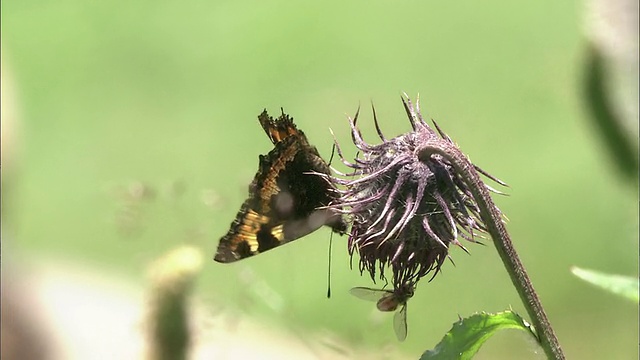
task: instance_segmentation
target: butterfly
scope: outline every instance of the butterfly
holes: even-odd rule
[[[335,184],[330,181],[330,168],[320,156],[316,147],[310,145],[304,133],[294,125],[293,118],[283,112],[280,117],[274,119],[264,110],[258,117],[259,122],[275,147],[268,154],[259,156],[259,169],[249,187],[249,197],[242,205],[226,235],[221,238],[214,258],[217,262],[228,263],[259,254],[309,234],[325,225],[341,235],[347,231],[347,224],[337,210],[330,207],[339,197]]]
[[[410,285],[405,285],[392,291],[390,290],[374,289],[366,287],[355,287],[350,290],[351,294],[359,298],[370,301],[377,301],[376,305],[379,311],[386,312],[396,311],[394,318],[394,329],[396,336],[399,341],[405,341],[407,334],[407,322],[406,318],[407,306],[407,302],[414,294],[414,287]]]

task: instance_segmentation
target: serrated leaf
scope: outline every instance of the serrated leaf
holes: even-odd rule
[[[638,278],[604,273],[580,268],[576,267],[572,267],[571,271],[574,275],[583,280],[613,293],[624,297],[637,303],[640,302],[640,297],[639,293],[640,289],[640,283]]]
[[[444,360],[461,359],[459,360],[471,359],[477,352],[485,341],[498,331],[504,329],[518,329],[526,331],[536,338],[533,327],[519,315],[511,310],[499,313],[493,314],[486,313],[476,314],[464,319],[457,321],[434,349],[428,350],[421,356],[420,360]]]

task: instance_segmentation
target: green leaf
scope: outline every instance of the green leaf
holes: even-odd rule
[[[639,292],[640,288],[639,279],[635,277],[608,274],[576,267],[572,267],[571,271],[574,275],[587,282],[624,297],[637,303],[640,302],[640,297]]]
[[[516,313],[512,311],[507,311],[494,314],[483,313],[474,315],[456,322],[451,329],[434,349],[428,350],[421,356],[420,360],[453,359],[471,359],[477,352],[486,340],[499,330],[504,329],[520,329],[528,332],[537,339],[532,326]]]

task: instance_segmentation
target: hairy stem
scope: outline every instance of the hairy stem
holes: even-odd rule
[[[431,156],[437,154],[449,161],[456,171],[468,185],[480,209],[480,215],[483,220],[507,271],[537,331],[538,339],[548,358],[557,360],[566,359],[535,290],[514,248],[511,240],[502,220],[501,213],[493,202],[488,191],[471,162],[456,146],[442,139],[433,139],[426,142],[417,152],[418,158],[422,161],[428,161]]]

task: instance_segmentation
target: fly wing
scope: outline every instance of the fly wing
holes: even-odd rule
[[[350,289],[350,293],[355,296],[361,299],[368,301],[374,301],[374,302],[379,300],[389,292],[383,290],[375,289],[364,287],[355,287]]]
[[[405,340],[407,336],[407,332],[408,328],[407,329],[406,310],[407,307],[405,303],[398,312],[396,312],[394,316],[394,328],[397,338],[401,342]]]

